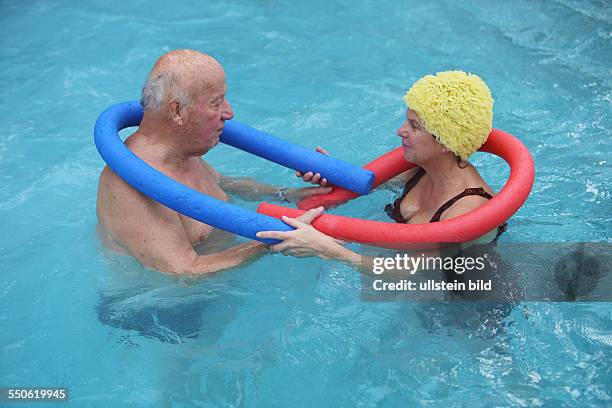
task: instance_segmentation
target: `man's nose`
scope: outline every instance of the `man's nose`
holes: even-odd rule
[[[226,105],[222,113],[222,119],[225,120],[231,120],[233,117],[233,111],[228,101],[226,101]]]

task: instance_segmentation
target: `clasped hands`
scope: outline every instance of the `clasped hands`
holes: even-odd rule
[[[282,221],[296,229],[292,231],[262,231],[255,234],[259,238],[267,238],[281,240],[281,243],[270,245],[269,249],[274,252],[280,252],[284,255],[289,255],[297,257],[304,257],[317,256],[324,259],[329,259],[338,258],[344,249],[342,241],[326,235],[315,229],[311,224],[314,220],[320,216],[324,211],[324,207],[320,207],[309,210],[297,218],[282,216]],[[330,186],[327,180],[318,173],[314,174],[311,172],[304,173],[296,172],[296,176],[301,178],[306,182],[319,185],[323,187]],[[328,155],[324,149],[317,147],[316,152]]]

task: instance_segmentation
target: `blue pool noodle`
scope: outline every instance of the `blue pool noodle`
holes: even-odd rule
[[[101,156],[114,172],[135,189],[158,202],[180,213],[219,229],[269,244],[277,244],[278,240],[256,238],[255,234],[260,231],[289,231],[294,229],[276,218],[256,213],[203,194],[171,179],[147,164],[128,149],[118,135],[119,130],[139,124],[143,116],[143,110],[138,102],[126,102],[111,106],[101,114],[95,124],[94,133],[95,144]]]
[[[232,120],[226,122],[221,136],[219,140],[224,143],[281,165],[304,173],[308,171],[319,173],[331,183],[345,188],[361,195],[369,194],[376,174],[362,168],[322,154],[276,137]]]
[[[95,124],[94,133],[95,144],[101,156],[116,174],[137,190],[158,202],[180,213],[212,226],[239,235],[271,244],[280,242],[272,239],[259,239],[254,235],[259,231],[288,231],[294,229],[277,219],[250,211],[203,194],[171,179],[147,164],[131,152],[120,139],[118,132],[125,127],[138,126],[143,116],[143,109],[137,101],[116,104],[110,107],[101,114]],[[296,170],[320,172],[331,182],[346,188],[368,192],[374,180],[374,174],[357,167],[282,140],[233,121],[228,121],[220,138],[222,142]]]

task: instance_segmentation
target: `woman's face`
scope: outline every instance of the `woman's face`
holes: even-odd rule
[[[446,149],[436,141],[435,137],[424,128],[416,112],[412,110],[407,110],[406,119],[402,125],[397,131],[397,135],[402,138],[402,144],[404,151],[404,158],[411,163],[419,164],[444,153],[446,153]]]

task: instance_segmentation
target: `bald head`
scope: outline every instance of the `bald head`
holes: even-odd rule
[[[212,57],[196,50],[173,50],[161,56],[153,67],[142,90],[142,96],[141,103],[145,110],[159,110],[164,103],[175,101],[182,106],[189,106],[193,103],[194,95],[210,92],[214,85],[225,80],[224,71],[220,64]]]

